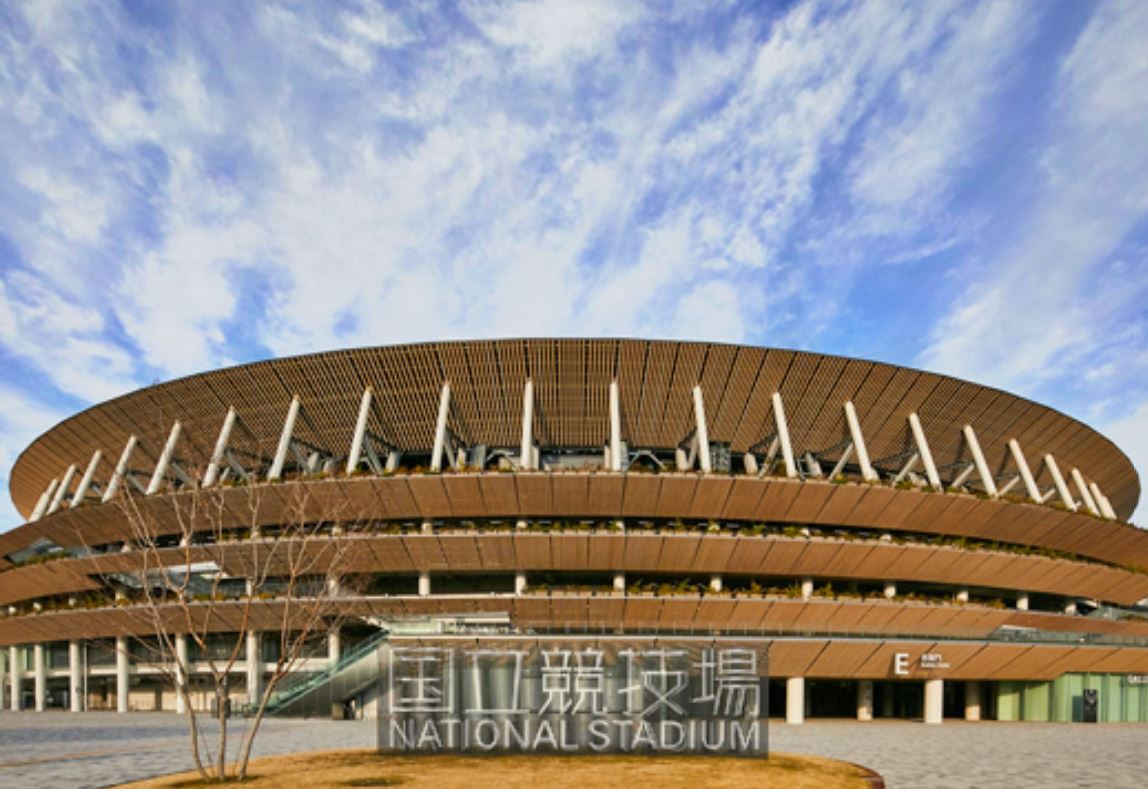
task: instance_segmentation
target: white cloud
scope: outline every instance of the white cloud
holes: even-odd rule
[[[1099,425],[1099,429],[1127,453],[1133,464],[1140,472],[1141,493],[1143,497],[1145,484],[1148,480],[1144,473],[1148,468],[1148,400],[1144,400],[1124,416]],[[1133,522],[1146,526],[1145,515],[1148,510],[1148,505],[1144,505],[1143,500],[1132,517]]]
[[[1059,81],[1052,135],[1042,158],[1046,180],[1039,199],[1017,229],[1017,241],[974,275],[954,307],[935,327],[921,359],[927,366],[1029,393],[1051,379],[1074,375],[1097,362],[1096,349],[1105,347],[1110,336],[1119,336],[1129,314],[1148,292],[1148,273],[1141,262],[1132,268],[1108,266],[1110,257],[1148,211],[1148,137],[1148,94],[1141,89],[1148,79],[1148,64],[1141,45],[1148,35],[1148,7],[1139,2],[1101,5],[1064,62]],[[1121,349],[1133,358],[1132,347]]]
[[[0,488],[8,489],[8,475],[19,453],[36,437],[66,417],[67,413],[45,405],[41,399],[20,391],[13,386],[0,382]],[[0,496],[0,533],[24,521],[6,496]]]

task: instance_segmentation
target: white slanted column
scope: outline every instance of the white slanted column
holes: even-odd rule
[[[357,470],[362,454],[371,408],[373,396],[372,388],[368,386],[364,391],[361,399],[354,432],[348,454],[345,471],[348,476]]]
[[[188,684],[190,672],[187,636],[183,634],[179,634],[174,637],[175,645],[175,671],[176,693],[175,710],[177,714],[187,714],[187,705],[184,690]]]
[[[814,587],[814,581],[810,578],[801,579],[801,596],[803,600],[807,600],[812,599]]]
[[[1026,492],[1029,498],[1035,502],[1039,503],[1043,500],[1041,495],[1026,459],[1017,440],[1009,439],[1008,446],[1011,454],[1025,487]]]
[[[52,514],[56,512],[64,502],[77,470],[76,466],[73,464],[68,467],[58,488],[47,510],[47,514]]]
[[[1082,499],[1085,505],[1092,514],[1096,515],[1100,514],[1099,508],[1093,498],[1090,490],[1078,468],[1074,467],[1071,472],[1071,476]]]
[[[964,716],[966,721],[977,721],[981,720],[982,693],[982,684],[978,681],[967,681],[965,684],[965,711]]]
[[[803,724],[805,715],[805,677],[789,677],[786,681],[786,723],[790,725],[798,725]]]
[[[879,478],[872,466],[855,408],[851,401],[847,401],[844,405],[846,420],[849,428],[853,446],[860,468],[863,480],[868,481],[875,481]]]
[[[22,648],[17,646],[10,646],[9,651],[10,709],[15,712],[22,711],[22,681],[23,677]]]
[[[421,571],[418,576],[418,596],[430,596],[432,592],[431,578],[430,573],[426,571]]]
[[[943,692],[944,683],[942,679],[929,679],[925,681],[924,694],[924,720],[925,724],[938,725],[943,722]]]
[[[206,488],[212,486],[217,482],[220,468],[227,450],[230,438],[236,419],[237,414],[234,407],[229,407],[219,433],[201,485]]]
[[[1106,518],[1118,521],[1118,517],[1106,496],[1104,495],[1096,482],[1091,482],[1090,487],[1097,505],[1102,515]]]
[[[795,479],[798,475],[782,400],[780,393],[776,391],[772,397],[772,403],[777,431],[786,471],[786,476]]]
[[[69,508],[74,508],[80,505],[83,501],[92,483],[96,469],[102,458],[102,450],[96,450],[93,454],[69,505]]]
[[[80,641],[73,640],[69,641],[69,692],[70,712],[82,712],[85,705],[84,692],[85,685],[82,658],[82,646]]]
[[[873,682],[870,680],[858,680],[857,685],[857,705],[856,716],[858,721],[873,721]]]
[[[712,463],[702,390],[699,384],[693,388],[693,397],[696,426],[697,450],[700,466],[703,473],[710,473],[712,469]]]
[[[527,574],[521,570],[515,573],[515,583],[514,587],[516,595],[521,595],[525,593],[528,587]]]
[[[263,689],[263,669],[261,649],[262,634],[258,631],[249,631],[246,635],[246,671],[247,703],[252,706],[259,703]]]
[[[145,492],[149,496],[158,493],[164,481],[167,470],[173,456],[182,428],[181,423],[177,420],[173,424],[164,448],[157,463]]]
[[[610,438],[609,451],[609,471],[622,471],[621,422],[619,388],[616,379],[610,383],[609,393]]]
[[[1026,592],[1018,592],[1016,598],[1016,610],[1029,610],[1029,594]]]
[[[974,430],[971,425],[967,424],[963,428],[963,434],[973,456],[977,472],[988,495],[993,498],[998,498],[997,487],[980,446]]]
[[[940,479],[935,462],[929,447],[928,442],[919,418],[915,412],[911,412],[908,417],[910,428],[924,467],[929,485],[935,490],[940,491],[944,489]]]
[[[1060,471],[1055,459],[1051,454],[1044,455],[1044,461],[1053,479],[1057,491],[1062,501],[1067,508],[1073,511],[1077,510],[1077,505],[1075,501],[1072,497],[1063,476]]]
[[[534,447],[532,430],[533,426],[533,408],[534,402],[532,381],[527,378],[524,387],[519,466],[520,470],[534,470]]]
[[[115,639],[116,665],[116,706],[117,713],[127,713],[129,708],[129,676],[130,668],[128,643],[126,637],[120,636]]]
[[[54,497],[55,491],[59,484],[59,478],[54,478],[42,494],[39,499],[36,506],[30,516],[28,522],[34,522],[39,520],[46,512]]]
[[[447,423],[450,405],[450,386],[449,381],[444,383],[441,391],[432,452],[429,469],[433,472],[441,472],[444,449],[446,441]]]
[[[128,471],[130,459],[138,443],[138,438],[134,435],[130,435],[122,451],[112,475],[105,489],[101,501],[106,504],[114,496]]]
[[[44,712],[46,705],[46,666],[44,648],[43,643],[36,643],[33,648],[34,694],[34,706],[36,712]]]
[[[267,477],[268,482],[281,481],[284,467],[291,444],[295,425],[301,405],[299,397],[295,395],[292,399],[286,416],[275,455]]]

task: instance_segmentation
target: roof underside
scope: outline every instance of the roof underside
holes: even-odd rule
[[[227,407],[235,406],[242,428],[233,435],[233,447],[265,457],[273,454],[291,398],[298,394],[303,406],[295,437],[338,456],[346,454],[365,386],[376,392],[368,430],[393,447],[410,452],[431,448],[441,386],[449,379],[452,395],[451,428],[465,443],[512,447],[520,442],[524,382],[531,378],[535,394],[535,436],[543,447],[601,447],[608,437],[608,383],[619,383],[623,435],[632,449],[676,447],[694,426],[692,386],[702,386],[710,441],[728,442],[735,453],[743,452],[774,433],[771,394],[781,393],[795,452],[818,452],[843,445],[848,435],[842,404],[854,402],[872,459],[904,462],[910,448],[907,414],[918,412],[938,466],[969,461],[960,428],[971,423],[994,473],[1005,475],[1014,470],[1006,441],[1018,439],[1035,473],[1045,452],[1053,454],[1065,472],[1074,467],[1099,484],[1120,516],[1127,519],[1138,502],[1139,480],[1129,460],[1109,440],[1087,426],[1052,409],[991,388],[935,374],[875,362],[795,351],[703,343],[605,339],[531,339],[521,340],[446,342],[337,351],[268,361],[201,374],[137,391],[74,415],[43,435],[20,456],[11,475],[11,498],[26,517],[47,485],[72,463],[82,468],[96,449],[102,450],[104,477],[130,434],[140,436],[141,448],[132,465],[145,472],[156,459],[174,419],[184,423],[178,458],[190,468],[205,466]]]

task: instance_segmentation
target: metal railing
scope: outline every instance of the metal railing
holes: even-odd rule
[[[339,659],[320,671],[312,673],[302,680],[272,694],[264,713],[270,715],[304,696],[312,690],[321,686],[332,679],[338,674],[364,657],[374,652],[387,638],[389,634],[387,630],[381,630],[366,640],[355,645],[342,654]],[[253,705],[245,705],[242,711],[251,715],[254,711]]]

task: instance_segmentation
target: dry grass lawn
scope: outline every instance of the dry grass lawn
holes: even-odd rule
[[[405,788],[433,787],[437,789],[495,787],[502,789],[590,789],[594,787],[658,787],[662,789],[781,787],[788,789],[852,789],[869,786],[864,771],[854,766],[820,758],[773,753],[768,760],[717,757],[585,756],[383,756],[372,750],[347,750],[254,759],[245,788],[308,789],[315,787],[368,787],[401,786]],[[193,774],[184,773],[126,785],[136,789],[152,789],[201,786]]]

